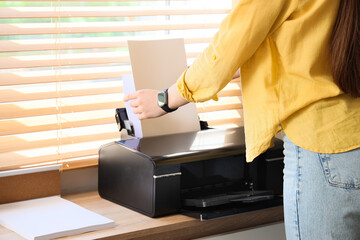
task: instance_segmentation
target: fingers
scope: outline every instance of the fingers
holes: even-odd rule
[[[140,105],[139,100],[134,100],[129,103],[132,108],[135,108],[139,106]]]
[[[134,108],[133,111],[133,113],[138,115],[138,119],[141,120],[143,120],[149,118],[146,114],[146,113],[143,112],[139,106],[138,108]]]
[[[146,114],[139,114],[138,117],[139,120],[143,120],[148,118],[144,115]]]
[[[132,93],[131,93],[124,97],[124,101],[127,102],[127,101],[136,99],[138,96],[138,92],[134,92]]]
[[[141,114],[142,112],[141,108],[139,107],[134,107],[133,109],[133,113],[136,114]]]

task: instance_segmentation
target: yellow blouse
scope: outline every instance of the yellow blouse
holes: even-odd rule
[[[240,0],[233,10],[222,23],[220,29],[209,46],[199,57],[188,70],[184,72],[177,82],[177,86],[180,93],[188,101],[199,102],[211,99],[217,99],[216,95],[231,79],[237,69],[241,67],[242,88],[244,112],[244,121],[247,151],[247,161],[251,161],[271,146],[274,136],[280,129],[280,124],[290,139],[297,145],[309,150],[324,153],[335,153],[354,149],[360,146],[360,98],[354,99],[343,93],[333,81],[329,65],[329,44],[333,26],[337,15],[339,0]]]

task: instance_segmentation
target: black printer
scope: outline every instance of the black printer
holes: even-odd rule
[[[102,146],[99,151],[99,175],[98,190],[101,197],[149,216],[156,217],[179,212],[205,220],[270,207],[282,205],[283,159],[283,144],[281,140],[275,139],[274,146],[258,157],[251,163],[246,163],[244,129],[240,127],[228,129],[211,129],[194,132],[153,137],[137,138],[112,142]]]

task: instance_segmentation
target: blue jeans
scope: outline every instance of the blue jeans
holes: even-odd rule
[[[360,240],[360,148],[347,152],[335,154],[325,154],[308,151],[292,143],[286,135],[284,139],[285,166],[284,171],[284,211],[286,235],[287,240]]]

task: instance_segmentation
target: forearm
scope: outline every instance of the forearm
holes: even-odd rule
[[[168,93],[168,104],[169,108],[174,109],[182,106],[188,103],[190,103],[182,97],[177,88],[177,83],[174,83],[170,88],[169,86]]]

